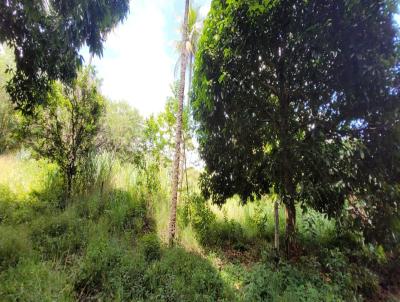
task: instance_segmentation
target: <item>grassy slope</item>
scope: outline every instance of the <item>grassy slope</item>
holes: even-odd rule
[[[372,296],[377,285],[377,277],[368,270],[357,269],[357,264],[350,264],[347,256],[334,247],[315,249],[315,245],[330,246],[334,237],[334,223],[312,212],[304,216],[299,215],[299,237],[304,248],[296,263],[282,262],[277,266],[271,247],[273,230],[272,203],[268,198],[242,207],[234,198],[221,208],[203,205],[190,208],[190,221],[185,223],[184,205],[180,206],[180,228],[179,237],[181,248],[168,249],[164,245],[169,214],[168,199],[168,175],[167,170],[139,172],[133,166],[116,164],[110,169],[109,158],[105,155],[97,159],[93,189],[88,189],[86,194],[76,197],[72,205],[64,211],[57,209],[56,202],[60,195],[60,183],[55,167],[44,162],[9,155],[0,157],[0,296],[5,301],[94,301],[225,301],[338,301],[361,300],[360,292]],[[283,212],[281,211],[281,231],[283,235]],[[191,205],[191,198],[185,204]]]

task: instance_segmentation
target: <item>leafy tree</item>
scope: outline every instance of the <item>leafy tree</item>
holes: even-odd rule
[[[137,109],[133,108],[126,102],[115,102],[107,101],[105,104],[105,112],[100,122],[101,128],[97,139],[99,147],[110,152],[112,152],[122,159],[135,162],[140,158],[141,148],[143,137],[143,119]]]
[[[196,61],[193,104],[198,127],[200,152],[207,166],[202,181],[203,192],[218,203],[235,194],[240,194],[244,201],[269,193],[272,187],[280,196],[286,208],[286,248],[289,253],[294,245],[296,212],[295,203],[306,204],[330,216],[338,215],[350,196],[378,204],[383,183],[390,186],[399,182],[399,138],[396,134],[399,109],[399,72],[398,39],[392,17],[396,8],[395,1],[379,1],[373,0],[307,1],[299,0],[281,1],[235,0],[231,1],[214,1],[201,38]]]
[[[73,82],[72,87],[64,86],[59,83],[54,83],[47,97],[47,106],[40,106],[36,111],[34,116],[26,116],[25,121],[24,132],[26,139],[29,144],[38,155],[48,159],[53,162],[57,163],[64,177],[66,192],[66,198],[68,199],[72,192],[75,179],[84,168],[89,155],[95,146],[95,138],[99,129],[99,121],[103,110],[104,102],[103,98],[98,91],[98,83],[95,82],[93,70],[88,68],[79,74],[78,78]]]
[[[142,147],[143,154],[145,154],[144,163],[157,164],[157,166],[163,165],[164,167],[171,166],[174,154],[174,142],[176,119],[177,121],[178,103],[177,95],[178,89],[178,83],[175,83],[175,85],[171,85],[172,96],[168,97],[163,111],[157,115],[153,115],[146,119],[143,131],[143,140]],[[192,130],[190,125],[189,112],[187,105],[183,110],[182,121],[182,131],[183,135],[182,139],[183,143],[187,147],[187,151],[193,150],[192,135]],[[181,177],[180,181],[181,189],[183,184],[183,177]],[[183,157],[185,153],[181,151]]]
[[[18,144],[18,140],[16,136],[17,129],[19,124],[18,114],[14,110],[11,102],[7,93],[4,88],[9,77],[4,71],[8,68],[12,68],[13,64],[12,54],[9,48],[5,48],[2,54],[0,50],[0,153],[15,148]]]
[[[169,236],[169,245],[173,244],[175,238],[176,228],[176,222],[177,200],[178,196],[179,174],[179,167],[181,154],[182,136],[182,127],[183,105],[184,98],[185,92],[185,87],[186,73],[188,57],[185,49],[182,49],[181,54],[180,80],[179,84],[178,97],[178,107],[176,129],[176,133],[175,142],[176,140],[174,159],[173,167],[172,184],[171,205],[169,227],[168,238]],[[184,23],[183,22],[182,40],[184,46],[188,40],[188,22],[189,4],[189,0],[185,0]]]
[[[86,0],[79,1],[63,0],[40,0],[36,1],[26,0],[0,0],[0,43],[6,43],[14,49],[16,65],[16,69],[12,78],[8,83],[7,90],[16,106],[25,112],[32,112],[35,104],[40,104],[45,101],[53,80],[59,80],[65,83],[70,83],[76,76],[78,67],[82,66],[82,58],[79,54],[79,49],[86,44],[92,54],[101,55],[105,38],[115,25],[124,19],[129,9],[129,0],[98,1]]]

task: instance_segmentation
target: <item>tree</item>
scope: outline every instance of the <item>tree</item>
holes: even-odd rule
[[[85,163],[90,153],[94,149],[95,145],[94,140],[99,129],[99,120],[103,111],[104,100],[98,91],[98,83],[95,82],[93,70],[88,68],[80,73],[77,79],[73,82],[72,87],[64,86],[59,83],[54,83],[47,97],[47,106],[41,106],[37,108],[34,116],[29,116],[25,117],[24,135],[27,141],[34,151],[40,156],[48,159],[53,162],[57,163],[64,177],[66,193],[66,201],[70,197],[73,190],[73,186],[76,176],[84,169]]]
[[[182,51],[186,51],[188,58],[188,68],[189,74],[188,78],[189,82],[188,89],[188,96],[191,92],[192,76],[194,59],[197,49],[198,41],[201,33],[202,21],[199,17],[199,8],[195,8],[191,5],[189,9],[188,16],[188,22],[187,27],[188,37],[186,43],[182,41],[177,42],[177,50],[181,53]],[[178,67],[181,62],[181,58],[180,57],[176,65],[175,71],[177,71]],[[182,24],[181,31],[183,32],[184,28],[184,24]]]
[[[145,121],[143,130],[144,134],[144,146],[143,150],[150,155],[157,161],[167,164],[171,163],[173,161],[175,146],[174,142],[179,104],[178,100],[179,82],[175,82],[171,87],[172,95],[167,98],[163,111],[156,115],[152,115]],[[183,135],[182,139],[184,144],[188,146],[189,149],[193,148],[192,141],[192,134],[189,122],[189,114],[188,107],[184,107],[182,114],[182,131]]]
[[[202,180],[203,193],[218,203],[235,194],[240,194],[244,202],[268,193],[272,187],[278,193],[286,209],[286,252],[291,253],[295,242],[296,203],[310,206],[330,217],[339,215],[350,195],[362,199],[368,196],[377,203],[382,183],[393,185],[399,181],[398,148],[399,138],[395,135],[399,111],[399,71],[398,40],[393,22],[393,15],[396,8],[395,1],[355,1],[349,0],[331,1],[303,0],[275,1],[238,0],[234,1],[214,1],[203,31],[196,60],[193,104],[201,155],[207,165]]]
[[[12,68],[14,64],[11,51],[7,48],[5,48],[2,54],[0,50],[0,153],[4,152],[17,147],[19,142],[16,136],[17,130],[19,126],[19,121],[18,114],[14,110],[11,102],[7,93],[4,88],[5,84],[8,79],[8,75],[4,72],[8,68]]]
[[[177,201],[178,195],[179,173],[179,168],[182,138],[182,125],[183,103],[185,91],[185,83],[187,64],[187,55],[186,51],[182,48],[181,55],[180,80],[178,96],[178,109],[176,129],[176,135],[175,140],[176,140],[174,160],[173,167],[172,186],[171,205],[169,227],[169,244],[172,245],[174,241],[175,237],[176,229],[176,221]],[[184,45],[188,39],[188,22],[189,0],[185,0],[184,24],[183,26],[182,39]]]
[[[97,139],[97,143],[100,148],[109,152],[113,152],[120,158],[125,161],[131,161],[136,162],[140,157],[142,141],[143,141],[143,119],[138,110],[131,107],[127,102],[117,102],[105,101],[105,112],[100,121],[101,127]]]
[[[190,104],[189,100],[191,92],[192,79],[193,71],[193,63],[195,54],[197,50],[198,41],[200,36],[202,25],[203,20],[199,19],[199,8],[194,8],[190,4],[188,15],[188,22],[187,26],[188,38],[186,42],[180,41],[177,44],[177,49],[179,52],[186,51],[188,58],[188,69],[189,73],[188,80],[188,89],[187,94],[188,98],[187,111],[190,111]],[[186,153],[187,149],[186,142],[188,140],[184,134],[188,132],[183,131],[183,138],[181,162],[181,175],[186,174],[186,183],[187,181],[186,158]],[[177,68],[181,60],[180,57],[176,65],[175,72],[177,71]],[[184,31],[184,27],[182,24],[181,30]],[[181,186],[183,183],[183,176],[181,180]],[[190,123],[189,119],[187,123]]]
[[[126,16],[129,9],[129,0],[99,1],[85,0],[81,1],[59,0],[55,1],[41,0],[36,1],[0,0],[0,43],[7,43],[14,51],[15,55],[16,69],[7,85],[7,90],[16,107],[26,113],[32,113],[35,105],[44,103],[48,92],[51,88],[51,81],[58,80],[66,84],[71,83],[76,76],[78,68],[82,65],[82,58],[79,53],[79,49],[86,44],[92,54],[101,55],[105,38],[115,25],[122,21]]]

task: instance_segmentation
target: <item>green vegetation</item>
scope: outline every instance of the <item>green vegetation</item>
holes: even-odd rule
[[[29,116],[25,115],[21,131],[25,141],[34,151],[38,156],[48,159],[57,164],[62,173],[65,186],[66,200],[70,197],[76,178],[82,175],[83,170],[87,168],[84,163],[88,161],[88,157],[95,147],[94,140],[100,127],[99,120],[102,115],[104,103],[103,98],[98,92],[98,86],[95,80],[93,72],[89,67],[81,72],[78,77],[71,85],[73,87],[67,87],[60,84],[54,84],[47,97],[46,106],[41,106],[36,108],[35,115]],[[60,206],[65,206],[64,201]]]
[[[398,301],[400,289],[399,131],[399,38],[392,20],[396,1],[302,1],[214,0],[203,30],[198,26],[199,14],[186,0],[183,39],[178,45],[181,56],[181,80],[173,85],[162,113],[145,118],[126,102],[112,102],[101,94],[100,83],[92,66],[82,66],[77,50],[86,42],[92,53],[101,54],[103,38],[127,13],[129,1],[18,1],[10,0],[0,3],[0,41],[9,44],[0,59],[0,300],[5,301],[323,301]],[[205,166],[201,170],[187,164],[187,152],[195,154],[197,141]],[[186,71],[192,107],[184,106]],[[284,250],[279,248],[279,234],[286,233]],[[192,93],[191,88],[193,62],[195,66]]]
[[[200,153],[207,165],[202,177],[203,193],[219,204],[238,193],[244,202],[275,191],[286,208],[286,253],[291,254],[295,250],[296,204],[301,204],[332,217],[339,217],[346,202],[357,205],[364,204],[373,226],[378,226],[381,219],[387,220],[386,213],[397,211],[397,181],[399,177],[397,120],[399,93],[398,89],[399,69],[398,46],[393,18],[396,7],[389,1],[335,1],[328,4],[320,1],[249,1],[214,1],[199,46],[194,83],[193,105],[198,126]],[[377,231],[374,241],[382,242],[387,238]]]
[[[66,209],[59,209],[58,202],[62,195],[62,176],[55,172],[55,165],[18,154],[0,156],[0,166],[7,172],[0,177],[0,294],[4,301],[89,301],[93,300],[118,301],[310,301],[357,301],[380,296],[382,282],[388,286],[394,286],[398,280],[398,251],[393,254],[383,248],[365,244],[356,237],[337,232],[335,222],[312,211],[298,217],[299,240],[303,249],[302,256],[290,261],[277,257],[273,249],[273,203],[268,197],[243,206],[237,198],[231,199],[221,208],[206,202],[200,195],[186,196],[178,211],[178,240],[180,247],[166,248],[169,205],[167,169],[146,170],[131,164],[124,164],[105,155],[95,160],[98,170],[108,160],[114,160],[110,173],[99,175],[95,183],[104,183],[103,190],[98,186],[76,196]]]
[[[156,227],[152,213],[158,205],[149,203],[164,193],[158,190],[150,191],[146,171],[141,171],[133,166],[123,167],[118,163],[113,166],[111,178],[107,187],[102,193],[97,189],[80,196],[64,210],[58,209],[55,195],[47,200],[40,197],[48,190],[54,191],[62,189],[54,181],[51,188],[39,187],[27,192],[20,192],[6,185],[16,181],[18,176],[36,180],[43,184],[47,182],[46,177],[51,177],[53,166],[33,159],[20,159],[12,155],[0,158],[1,166],[22,164],[34,167],[28,171],[20,171],[21,175],[13,175],[1,179],[2,194],[0,198],[1,217],[0,232],[1,236],[0,247],[0,296],[7,301],[31,300],[35,301],[94,300],[98,299],[123,301],[154,300],[211,301],[224,298],[227,294],[227,289],[217,271],[208,261],[197,254],[188,252],[181,248],[166,249],[156,233]]]
[[[12,76],[6,85],[7,91],[16,107],[25,113],[32,114],[36,105],[44,103],[54,81],[58,80],[69,85],[76,77],[78,69],[82,66],[83,60],[78,50],[86,44],[93,55],[102,55],[105,36],[119,23],[124,20],[129,10],[129,0],[121,0],[93,2],[88,0],[80,1],[59,0],[55,1],[24,1],[12,0],[0,2],[0,44],[6,44],[14,49],[14,59],[17,67],[8,71]]]

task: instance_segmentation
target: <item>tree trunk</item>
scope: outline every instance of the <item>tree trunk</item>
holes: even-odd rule
[[[185,92],[185,82],[187,63],[187,55],[185,47],[182,47],[181,60],[180,81],[178,99],[178,110],[176,130],[176,140],[174,160],[173,164],[172,187],[171,205],[170,212],[169,230],[168,237],[169,245],[172,246],[174,242],[175,238],[176,230],[176,222],[177,200],[178,196],[179,174],[180,155],[182,139],[182,122],[183,104]],[[188,38],[188,20],[189,4],[189,0],[185,0],[185,12],[184,19],[183,32],[182,37],[183,45],[185,45]]]
[[[189,193],[188,180],[187,168],[186,147],[186,140],[185,135],[186,134],[182,133],[182,151],[180,173],[181,177],[180,182],[180,190],[182,193],[183,189],[184,181],[185,179],[186,185],[186,191],[187,195]]]
[[[182,149],[181,170],[181,175],[182,175],[180,188],[183,189],[183,180],[184,182],[183,176],[185,173],[186,183],[186,189],[187,193],[189,192],[188,183],[187,169],[186,146],[186,140],[183,133],[183,138],[182,145],[183,145]],[[193,58],[193,54],[189,52],[188,61],[189,66],[188,69],[189,70],[188,83],[187,102],[187,106],[189,114],[188,119],[190,119],[190,96],[192,81]],[[190,126],[190,121],[189,124]]]
[[[288,202],[285,204],[286,210],[286,229],[285,236],[286,254],[289,259],[292,256],[295,249],[295,241],[296,233],[295,235],[296,219],[296,211],[294,201],[291,197]]]
[[[277,252],[278,250],[279,252],[279,204],[278,200],[275,200],[274,207],[275,226],[275,231],[274,246]]]
[[[278,65],[279,91],[279,113],[280,117],[279,122],[279,137],[281,149],[281,155],[279,159],[281,178],[280,186],[282,191],[281,193],[282,200],[286,208],[286,219],[285,242],[286,257],[290,259],[295,248],[295,225],[296,221],[295,198],[295,185],[293,179],[293,168],[291,164],[291,160],[292,152],[291,147],[293,142],[291,130],[288,123],[291,109],[290,104],[289,95],[286,89],[286,85],[287,81],[285,77],[285,61],[281,58],[285,55],[281,53],[281,49],[279,46],[279,57],[280,57]]]
[[[191,52],[189,55],[189,80],[188,87],[187,102],[189,111],[190,113],[190,96],[192,83],[193,65],[193,55]]]

